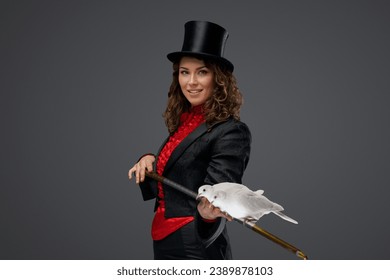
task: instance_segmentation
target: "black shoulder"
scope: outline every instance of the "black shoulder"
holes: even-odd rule
[[[215,124],[209,128],[209,131],[214,131],[219,134],[220,133],[224,134],[225,133],[229,133],[234,132],[242,134],[247,137],[251,139],[251,133],[249,128],[244,122],[237,120],[233,118],[230,118],[225,121],[221,122]]]

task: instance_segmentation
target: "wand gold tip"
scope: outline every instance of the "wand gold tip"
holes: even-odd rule
[[[302,251],[297,250],[299,251],[296,251],[296,255],[304,260],[308,260],[307,254],[306,256]]]

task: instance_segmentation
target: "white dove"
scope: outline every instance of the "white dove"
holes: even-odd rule
[[[204,197],[208,199],[212,204],[214,206],[219,208],[233,217],[241,220],[256,221],[266,214],[273,213],[286,220],[297,225],[298,222],[282,213],[280,212],[285,209],[280,205],[271,201],[263,195],[264,191],[262,190],[253,191],[241,184],[225,182],[212,185],[204,185],[199,188],[197,198]]]

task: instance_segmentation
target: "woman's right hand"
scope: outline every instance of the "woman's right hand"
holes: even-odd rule
[[[145,155],[129,170],[128,175],[130,180],[131,180],[133,176],[133,172],[135,175],[137,185],[145,180],[145,170],[149,171],[153,171],[153,164],[155,160],[155,156],[151,155]]]

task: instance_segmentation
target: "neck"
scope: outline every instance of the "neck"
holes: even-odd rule
[[[203,113],[203,106],[204,108],[203,104],[199,105],[193,106],[190,108],[190,112],[199,113]]]

